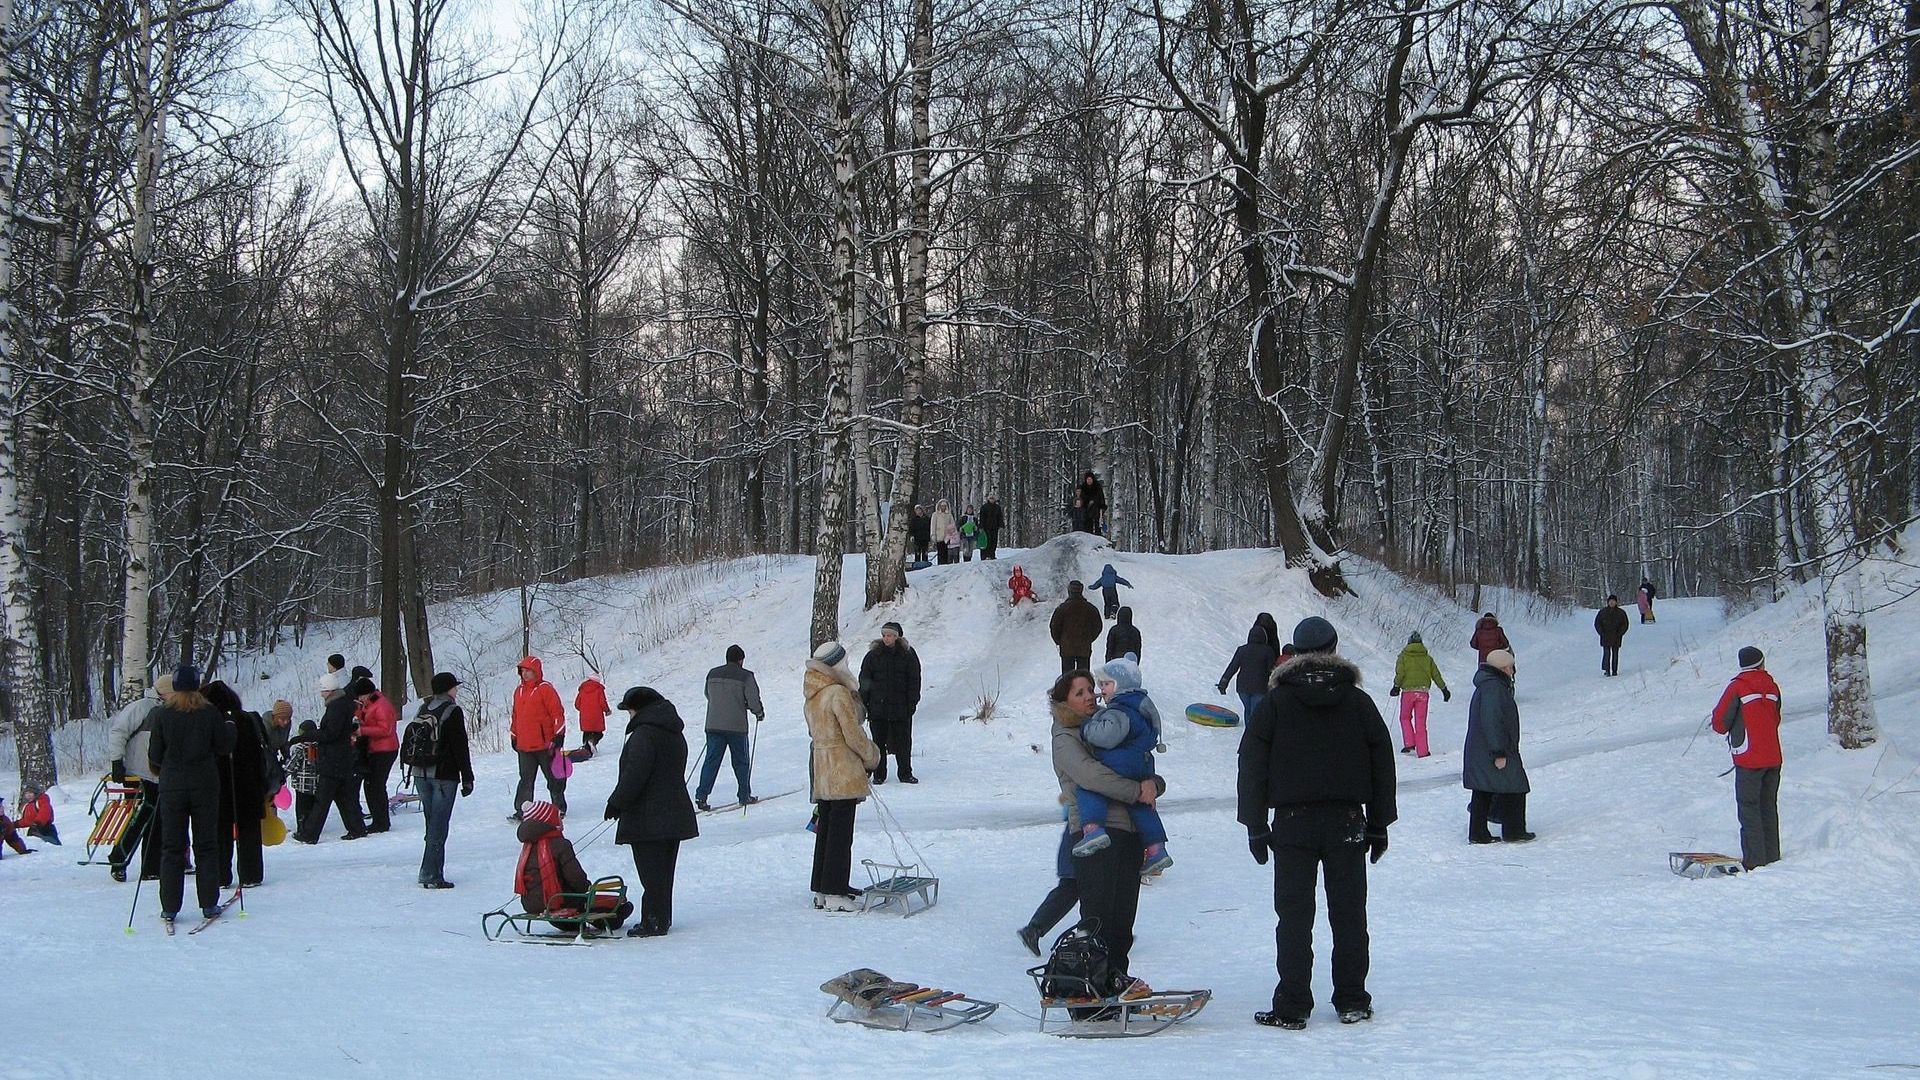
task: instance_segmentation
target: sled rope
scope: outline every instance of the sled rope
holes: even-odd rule
[[[900,856],[896,836],[915,855],[919,865],[928,877],[938,877],[929,861],[913,842],[901,822],[875,791],[871,795],[879,812],[878,818],[896,863],[903,864],[907,861]]]

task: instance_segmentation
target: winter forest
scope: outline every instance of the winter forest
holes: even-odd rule
[[[1010,546],[1061,532],[1075,481],[1090,469],[1105,483],[1117,547],[1167,553],[1272,546],[1330,596],[1350,588],[1341,559],[1357,554],[1477,602],[1483,584],[1591,605],[1648,577],[1666,594],[1762,602],[1803,581],[1823,594],[1830,727],[1843,746],[1874,740],[1860,560],[1894,556],[1920,495],[1920,0],[699,0],[491,5],[465,0],[0,0],[0,576],[5,583],[4,696],[23,781],[53,782],[52,731],[140,694],[156,671],[298,640],[317,622],[378,615],[385,692],[416,698],[436,669],[428,603],[639,567],[757,552],[817,555],[813,638],[835,637],[841,593],[882,603],[900,587],[912,505],[1002,503]],[[846,552],[864,552],[865,580],[840,580]]]

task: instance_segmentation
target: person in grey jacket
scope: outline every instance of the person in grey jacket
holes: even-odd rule
[[[704,763],[694,798],[696,808],[703,811],[711,809],[708,799],[715,785],[723,754],[730,755],[737,786],[739,805],[746,806],[758,801],[751,793],[751,757],[747,714],[752,714],[756,723],[764,720],[765,711],[754,673],[744,668],[745,652],[739,644],[733,644],[726,651],[726,663],[711,669],[706,676],[705,693],[707,703]]]
[[[160,839],[158,829],[158,776],[148,762],[148,745],[151,734],[151,717],[163,698],[172,692],[172,676],[160,676],[149,692],[125,706],[110,720],[108,749],[112,780],[122,785],[138,783],[140,794],[134,814],[109,855],[110,875],[117,881],[126,881],[128,864],[137,848],[140,853],[140,880],[159,880]]]
[[[1489,815],[1497,809],[1504,842],[1527,842],[1536,837],[1526,829],[1525,806],[1530,784],[1519,752],[1520,722],[1512,684],[1517,668],[1513,653],[1504,649],[1492,651],[1476,673],[1463,752],[1463,786],[1472,792],[1468,840],[1477,845],[1497,842],[1488,829]]]

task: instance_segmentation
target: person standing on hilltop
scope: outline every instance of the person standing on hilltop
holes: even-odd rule
[[[1082,513],[1081,530],[1093,534],[1104,534],[1107,527],[1107,513],[1109,506],[1101,481],[1093,471],[1089,470],[1084,475],[1076,491]]]

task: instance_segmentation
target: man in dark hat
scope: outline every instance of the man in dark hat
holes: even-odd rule
[[[459,796],[471,796],[475,784],[464,714],[456,700],[460,681],[449,671],[433,675],[430,694],[409,726],[424,724],[430,732],[431,762],[410,765],[425,818],[425,848],[416,881],[427,890],[443,890],[455,887],[444,876],[445,845],[457,792]]]
[[[1712,714],[1712,729],[1727,737],[1735,770],[1735,791],[1744,866],[1749,870],[1781,859],[1777,802],[1783,756],[1779,735],[1782,705],[1779,686],[1766,669],[1761,649],[1746,645],[1737,655],[1740,670],[1724,691]]]
[[[1310,617],[1297,624],[1291,644],[1295,655],[1274,669],[1270,690],[1248,719],[1239,751],[1238,820],[1247,828],[1251,852],[1258,863],[1274,862],[1278,983],[1271,1011],[1255,1013],[1256,1023],[1291,1029],[1304,1028],[1311,1009],[1312,934],[1316,902],[1316,880],[1324,866],[1329,924],[1333,938],[1333,1004],[1343,1024],[1371,1019],[1371,998],[1365,986],[1370,961],[1366,913],[1367,861],[1377,862],[1388,847],[1387,829],[1397,818],[1392,737],[1371,698],[1361,690],[1358,667],[1336,654],[1338,639],[1334,627],[1323,618]]]

